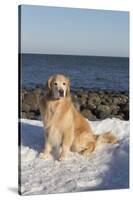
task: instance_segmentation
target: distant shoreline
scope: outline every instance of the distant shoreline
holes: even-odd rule
[[[73,56],[78,57],[76,56],[81,57],[79,56],[84,57],[102,57],[107,58],[105,57],[110,58],[124,58],[122,59],[126,58],[124,59],[129,59],[129,57],[123,56],[110,56],[96,55],[80,55],[66,54],[55,54],[41,53],[33,53],[29,52],[27,53],[17,53],[20,55],[45,55],[49,56],[47,55],[52,56]]]

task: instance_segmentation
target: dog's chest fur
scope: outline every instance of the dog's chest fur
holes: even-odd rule
[[[48,139],[52,146],[59,146],[61,143],[64,131],[62,125],[62,119],[64,122],[67,114],[67,109],[65,113],[63,109],[61,108],[64,107],[65,103],[66,102],[61,101],[55,102],[57,101],[49,101],[47,103],[44,115],[44,124],[46,132],[46,135]]]
[[[53,120],[52,121],[57,119],[59,117],[60,113],[60,111],[61,107],[59,103],[52,102],[48,102],[47,107],[46,105],[45,115],[45,119],[46,125],[49,121]]]
[[[47,102],[47,103],[44,115],[44,122],[46,130],[48,128],[54,127],[55,129],[59,128],[57,129],[61,128],[61,121],[65,119],[67,112],[67,103],[63,101],[59,101],[61,100],[57,101],[51,101]],[[65,111],[64,109],[65,106]]]

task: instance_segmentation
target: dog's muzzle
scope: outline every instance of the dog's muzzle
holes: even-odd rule
[[[64,90],[62,89],[60,89],[59,92],[60,97],[64,97]]]

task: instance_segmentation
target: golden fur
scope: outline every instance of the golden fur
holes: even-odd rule
[[[45,96],[40,100],[40,109],[45,130],[45,146],[44,151],[40,154],[40,158],[45,159],[49,154],[54,146],[61,146],[61,152],[59,157],[59,161],[65,159],[69,150],[78,152],[83,155],[87,155],[94,151],[97,145],[107,142],[108,143],[116,143],[116,138],[112,133],[108,132],[100,136],[96,136],[87,120],[76,110],[71,99],[70,90],[70,82],[68,78],[63,75],[54,75],[49,78],[45,88],[46,92]],[[59,90],[63,90],[62,92],[64,96],[60,96]]]

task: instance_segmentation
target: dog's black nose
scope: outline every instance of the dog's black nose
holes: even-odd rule
[[[64,91],[65,90],[61,89],[60,88],[59,93],[62,97],[64,93]]]

